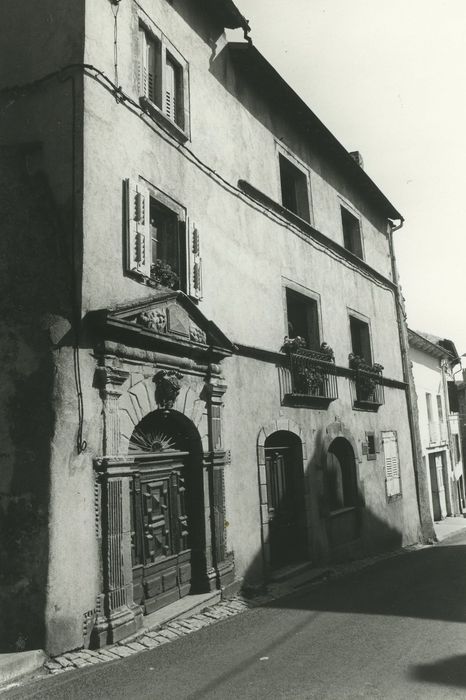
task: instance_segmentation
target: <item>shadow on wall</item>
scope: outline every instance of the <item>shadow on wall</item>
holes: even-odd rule
[[[320,538],[316,537],[312,543],[307,542],[307,554],[303,557],[287,562],[290,567],[308,564],[315,567],[329,566],[333,563],[350,562],[381,553],[395,551],[402,547],[402,534],[398,529],[391,527],[368,509],[361,507],[350,511],[342,512],[343,520],[336,528],[334,517],[329,514],[321,520],[322,532]],[[244,590],[257,590],[267,585],[278,571],[270,566],[268,557],[263,553],[274,549],[273,534],[263,544],[262,548],[256,555],[244,575]],[[319,557],[312,556],[311,551],[313,545],[320,553]],[[359,533],[359,537],[353,538],[353,533]],[[335,541],[335,537],[341,538],[341,542]],[[326,541],[322,542],[322,534]],[[330,541],[333,535],[334,541]]]
[[[2,359],[0,373],[0,652],[17,651],[44,646],[44,616],[49,546],[48,535],[49,481],[50,444],[54,426],[53,397],[54,370],[50,339],[44,324],[48,313],[55,317],[69,317],[65,309],[69,298],[64,282],[66,254],[60,249],[59,236],[65,238],[63,228],[57,226],[56,215],[45,178],[38,173],[31,175],[29,156],[24,150],[12,147],[0,149],[0,206],[2,225],[0,245],[0,344]]]
[[[258,588],[272,578],[277,569],[306,563],[316,566],[358,559],[382,552],[399,549],[402,544],[403,516],[401,499],[390,504],[392,520],[399,528],[386,522],[366,507],[362,483],[359,479],[354,440],[341,423],[335,423],[326,431],[318,431],[313,439],[314,451],[308,462],[305,475],[301,440],[296,434],[283,430],[269,434],[264,443],[264,465],[259,465],[262,546],[245,574],[245,588]]]

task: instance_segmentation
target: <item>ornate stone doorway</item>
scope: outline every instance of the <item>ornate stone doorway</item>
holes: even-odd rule
[[[205,558],[205,534],[203,525],[202,448],[200,436],[193,423],[183,415],[175,411],[158,410],[147,415],[136,427],[131,437],[129,452],[135,459],[130,487],[132,548],[133,594],[134,602],[141,605],[146,615],[190,593],[205,590],[206,567]]]

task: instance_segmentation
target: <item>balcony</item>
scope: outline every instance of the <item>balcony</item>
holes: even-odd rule
[[[380,406],[384,404],[384,390],[382,381],[383,377],[382,372],[383,368],[379,365],[375,364],[371,366],[364,363],[364,369],[360,366],[355,367],[352,363],[352,381],[353,407],[357,409],[372,411],[377,411]],[[365,368],[370,367],[370,369]]]
[[[447,441],[447,428],[446,421],[429,421],[429,439],[430,445],[446,443]]]
[[[289,353],[287,366],[283,368],[282,378],[284,399],[289,403],[307,405],[315,405],[321,407],[325,407],[332,401],[338,398],[338,387],[335,363],[328,358],[330,354],[301,348]]]

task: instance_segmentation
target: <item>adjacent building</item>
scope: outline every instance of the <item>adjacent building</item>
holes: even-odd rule
[[[300,564],[319,565],[414,543],[422,536],[417,494],[424,488],[413,442],[406,338],[391,235],[403,218],[364,170],[360,154],[348,152],[251,43],[248,23],[230,0],[139,0],[24,3],[16,0],[1,7],[6,61],[0,62],[2,221],[2,289],[1,476],[0,601],[5,614],[3,637],[11,647],[42,645],[52,654],[90,644],[98,646],[123,638],[141,627],[142,617],[185,596],[216,590],[232,595],[239,587],[259,587],[279,569]],[[244,40],[227,42],[226,28],[244,32]]]
[[[409,329],[410,356],[418,402],[419,424],[422,446],[422,456],[429,485],[429,502],[433,519],[438,522],[446,517],[461,514],[465,504],[463,456],[457,385],[455,381],[455,367],[462,364],[455,346],[451,340]]]

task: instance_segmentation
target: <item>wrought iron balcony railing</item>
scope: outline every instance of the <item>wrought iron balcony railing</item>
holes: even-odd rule
[[[360,369],[353,369],[354,403],[356,407],[371,407],[376,408],[384,403],[384,388],[382,382],[382,369],[374,369],[369,371]]]
[[[287,393],[297,397],[311,397],[332,400],[338,398],[338,390],[337,379],[334,361],[331,361],[328,354],[303,348],[295,351],[289,354],[289,384]]]

